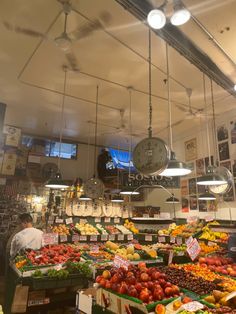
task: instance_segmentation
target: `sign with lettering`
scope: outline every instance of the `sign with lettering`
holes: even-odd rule
[[[175,237],[171,236],[170,237],[170,243],[175,243],[176,239]]]
[[[114,219],[114,223],[118,223],[116,224],[120,223],[120,218],[116,217]]]
[[[127,234],[127,240],[132,241],[133,239],[133,234],[129,234],[128,236]]]
[[[113,263],[114,266],[118,268],[123,267],[126,269],[128,269],[128,267],[130,264],[130,262],[129,261],[124,259],[120,256],[119,255],[115,255]]]
[[[124,241],[124,234],[118,234],[118,241]]]
[[[97,242],[97,235],[91,235],[90,237],[90,241],[95,242]]]
[[[73,222],[73,221],[72,217],[65,219],[66,224],[72,224]]]
[[[187,251],[191,259],[194,261],[201,251],[201,248],[197,240],[197,239],[194,238],[187,246]]]
[[[95,219],[95,223],[100,223],[101,221],[101,217],[96,217]]]
[[[101,237],[101,241],[107,241],[108,239],[108,235],[106,234],[102,234]]]
[[[105,217],[105,220],[104,218],[105,223],[110,223],[111,220],[110,217]]]
[[[176,239],[176,243],[177,245],[181,245],[182,243],[182,238],[181,237],[177,237]]]
[[[42,237],[42,246],[51,245],[58,244],[58,234],[54,233],[44,233]]]
[[[152,241],[152,235],[145,235],[145,241]]]
[[[63,242],[67,242],[68,238],[67,240],[67,235],[60,235],[60,242],[62,243]]]
[[[56,223],[61,224],[65,221],[64,220],[58,217],[56,217],[55,222]]]
[[[81,239],[80,238],[78,234],[74,234],[73,236],[72,234],[72,242],[77,242]]]
[[[109,240],[111,241],[115,241],[115,235],[109,235]]]
[[[79,237],[80,241],[87,241],[87,236],[85,235],[83,235]]]
[[[163,236],[159,236],[158,238],[158,242],[161,243],[165,243],[166,241],[165,237]]]

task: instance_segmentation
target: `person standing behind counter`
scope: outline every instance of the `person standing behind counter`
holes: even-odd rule
[[[43,233],[42,231],[38,229],[33,227],[33,223],[32,225],[33,220],[30,214],[28,213],[24,213],[19,216],[19,219],[23,230],[19,231],[21,232],[16,233],[12,240],[11,244],[10,253],[11,258],[13,258],[23,249],[32,249],[36,250],[41,248],[42,244],[42,237]]]

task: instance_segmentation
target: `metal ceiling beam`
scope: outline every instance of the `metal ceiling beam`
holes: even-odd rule
[[[234,82],[223,73],[219,68],[206,53],[205,53],[188,37],[177,27],[173,26],[171,23],[167,23],[163,29],[159,30],[152,30],[156,35],[160,37],[176,50],[184,57],[201,71],[223,88],[235,97],[236,93],[234,90]],[[114,0],[117,2],[133,15],[137,18],[143,22],[146,21],[147,14],[154,8],[148,0]]]

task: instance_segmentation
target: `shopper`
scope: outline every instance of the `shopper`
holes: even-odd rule
[[[43,232],[40,230],[33,227],[32,223],[33,219],[29,213],[24,213],[19,216],[20,223],[23,230],[19,231],[21,232],[16,233],[12,240],[11,245],[10,251],[10,255],[13,259],[22,249],[26,249],[28,248],[36,250],[36,249],[40,249],[42,245],[42,236]]]

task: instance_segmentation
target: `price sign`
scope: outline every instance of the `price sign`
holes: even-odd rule
[[[176,239],[175,237],[171,236],[170,237],[170,243],[175,243]]]
[[[73,221],[72,217],[65,219],[66,224],[72,224],[73,222]]]
[[[108,235],[106,234],[102,234],[101,237],[101,241],[107,241],[108,239]]]
[[[115,239],[115,235],[109,235],[109,239],[110,241],[114,241]]]
[[[128,236],[127,234],[127,240],[132,241],[133,239],[133,234],[129,234]]]
[[[120,256],[119,255],[115,255],[113,263],[114,266],[118,268],[123,267],[126,269],[128,269],[129,264],[130,265],[129,261],[128,261],[124,259]]]
[[[124,241],[124,234],[118,234],[118,241]]]
[[[58,264],[53,268],[56,269],[58,271],[62,269],[62,264]]]
[[[80,238],[78,234],[74,234],[73,236],[72,234],[72,242],[77,242],[81,239]]]
[[[62,243],[63,242],[67,242],[67,235],[60,235],[60,242]]]
[[[86,224],[87,223],[87,219],[80,219],[80,224]]]
[[[158,242],[161,243],[165,243],[166,241],[165,237],[160,237],[159,235],[158,240]]]
[[[54,233],[44,233],[42,237],[42,246],[57,244],[58,244],[58,234]]]
[[[110,217],[105,217],[104,222],[106,223],[110,223],[111,220]]]
[[[178,245],[182,245],[182,238],[181,237],[177,237],[176,240],[176,244]]]
[[[179,251],[175,254],[178,256],[184,256],[185,255],[184,251]]]
[[[185,242],[187,246],[191,244],[190,243],[193,241],[193,237],[191,235]]]
[[[93,245],[90,250],[91,252],[98,253],[99,251],[99,246],[95,245]]]
[[[61,224],[65,221],[64,220],[58,217],[56,217],[55,222],[56,223]]]
[[[114,219],[114,223],[118,223],[116,224],[120,223],[120,218],[116,217]]]
[[[96,217],[95,220],[96,223],[100,223],[101,221],[101,217]]]
[[[48,223],[49,225],[54,223],[54,217],[52,216],[51,215],[48,219]]]
[[[208,246],[215,246],[216,244],[216,243],[209,241],[208,242]]]
[[[207,215],[209,216],[205,216],[205,218],[204,218],[206,222],[210,222],[214,220],[214,217],[211,215]]]
[[[145,235],[145,241],[152,241],[152,235]]]
[[[143,214],[143,218],[149,218],[149,214]]]
[[[190,242],[188,246],[187,247],[187,251],[191,259],[194,261],[199,254],[201,250],[201,248],[197,240],[194,238],[191,243]]]
[[[174,251],[172,250],[170,250],[169,255],[168,261],[168,265],[172,263],[173,258],[174,254]]]
[[[191,217],[187,217],[187,223],[194,223],[198,221],[198,217],[196,216],[189,216]]]
[[[80,235],[80,241],[87,241],[87,236],[86,235],[82,235],[81,237]]]
[[[95,242],[97,242],[97,235],[91,235],[90,237],[90,241]]]

